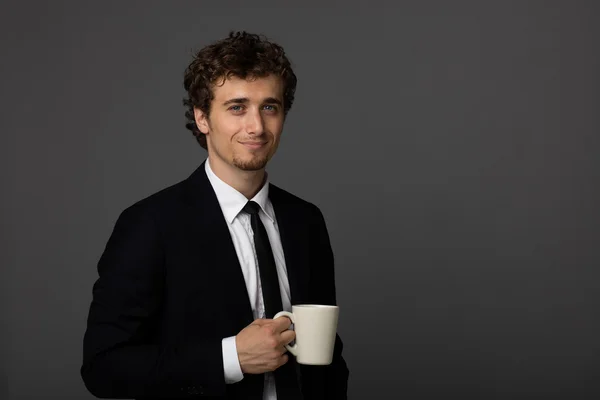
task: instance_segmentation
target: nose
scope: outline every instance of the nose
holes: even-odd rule
[[[262,116],[259,110],[254,110],[246,113],[246,130],[248,134],[260,136],[264,131],[264,124]]]

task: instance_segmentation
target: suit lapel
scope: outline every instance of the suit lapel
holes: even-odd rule
[[[280,189],[274,185],[270,185],[269,192],[269,196],[274,208],[284,254],[290,288],[292,305],[308,302],[309,289],[309,258],[308,256],[309,248],[307,224],[303,216],[298,214],[301,210],[293,205],[290,201],[289,197]]]
[[[191,225],[199,244],[202,263],[213,268],[209,272],[217,287],[223,285],[224,294],[218,307],[224,307],[232,324],[232,328],[244,327],[253,321],[253,315],[244,278],[228,227],[214,191],[206,175],[204,162],[188,179],[186,193],[188,206],[192,208],[191,219]]]
[[[214,191],[206,175],[204,162],[186,181],[186,202],[190,210],[190,228],[201,252],[201,262],[206,265],[215,267],[209,272],[214,282],[224,282],[223,286],[226,291],[222,299],[222,304],[236,328],[240,326],[245,326],[254,320],[244,278],[228,227]],[[269,196],[274,208],[284,254],[290,287],[291,305],[310,302],[309,226],[299,207],[294,207],[291,196],[272,184],[269,189]]]

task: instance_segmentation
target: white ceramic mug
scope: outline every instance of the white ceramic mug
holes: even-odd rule
[[[286,345],[287,350],[295,356],[298,363],[308,365],[329,365],[332,361],[334,347],[337,329],[339,313],[339,306],[317,305],[305,304],[307,305],[296,305],[292,306],[292,313],[285,311],[281,311],[274,316],[274,320],[280,317],[288,317],[293,323],[296,336],[294,346]]]

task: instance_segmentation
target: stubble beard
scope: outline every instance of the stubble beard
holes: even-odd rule
[[[233,165],[237,168],[244,171],[257,171],[265,168],[269,160],[269,157],[265,155],[257,156],[252,158],[248,160],[243,159],[236,154],[234,154],[233,159]]]

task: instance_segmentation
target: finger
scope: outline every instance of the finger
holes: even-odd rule
[[[279,318],[272,320],[275,325],[276,332],[280,333],[288,329],[291,325],[291,320],[287,317],[279,317]]]
[[[287,354],[285,354],[281,356],[279,366],[280,367],[288,362],[289,358]]]
[[[280,342],[285,345],[286,344],[288,344],[295,339],[296,336],[295,331],[291,330],[287,330],[283,332],[282,332],[280,336]]]
[[[269,322],[271,320],[263,319],[256,319],[250,324],[253,325],[262,326]]]

